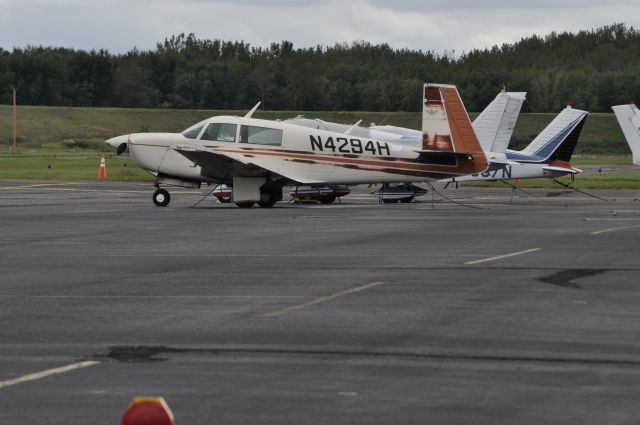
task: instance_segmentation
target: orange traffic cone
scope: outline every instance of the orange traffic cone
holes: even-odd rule
[[[174,425],[174,418],[170,409],[162,397],[155,398],[145,397],[135,397],[127,409],[122,419],[121,425]]]
[[[106,174],[105,159],[103,156],[101,159],[98,177],[99,180],[104,180],[107,178]]]

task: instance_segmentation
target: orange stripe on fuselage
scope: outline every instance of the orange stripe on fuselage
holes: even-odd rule
[[[269,156],[273,156],[298,159],[310,159],[331,163],[326,165],[332,165],[338,163],[345,165],[349,164],[358,166],[363,165],[374,167],[382,167],[386,169],[411,170],[421,172],[431,172],[439,174],[462,174],[459,170],[459,166],[453,166],[433,164],[419,164],[404,162],[405,161],[416,161],[411,159],[400,158],[391,160],[372,160],[356,158],[346,158],[336,155],[320,155],[298,151],[270,150],[251,148],[232,149],[221,147],[211,147],[213,151],[235,153],[244,155],[246,151],[250,151],[255,154]]]

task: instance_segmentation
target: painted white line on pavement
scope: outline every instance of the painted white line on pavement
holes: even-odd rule
[[[20,377],[8,380],[0,381],[0,389],[11,386],[27,382],[42,379],[54,375],[60,374],[95,365],[101,363],[97,361],[85,361],[76,363],[65,366],[25,375]]]
[[[521,255],[537,251],[541,249],[542,248],[532,248],[532,249],[506,254],[492,257],[478,260],[470,261],[463,263],[466,265],[470,265],[493,261],[498,260],[505,258]]]
[[[591,231],[590,235],[596,235],[604,233],[611,232],[619,230],[623,230],[627,229],[636,228],[640,227],[640,225],[629,225],[631,226],[626,226],[611,228],[601,230],[592,232]]]
[[[369,284],[349,289],[327,296],[319,297],[304,303],[295,305],[258,316],[261,318],[271,318],[283,315],[293,311],[299,310],[308,307],[333,300],[343,296],[352,294],[384,284],[384,282],[374,282]]]

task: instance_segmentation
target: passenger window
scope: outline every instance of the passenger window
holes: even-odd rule
[[[282,144],[282,138],[283,130],[252,126],[246,126],[242,125],[240,131],[240,143],[248,143],[264,145],[279,146]]]
[[[237,124],[215,123],[211,123],[204,132],[201,137],[201,140],[212,140],[226,142],[235,142]]]

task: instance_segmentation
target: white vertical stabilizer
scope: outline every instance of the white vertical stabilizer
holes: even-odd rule
[[[473,122],[473,127],[475,132],[482,147],[485,152],[504,153],[506,150],[513,133],[522,104],[526,98],[526,92],[508,92],[502,91],[496,97]]]
[[[618,121],[628,144],[632,152],[632,160],[635,165],[640,166],[640,112],[634,104],[630,104],[628,105],[618,105],[612,107]]]

